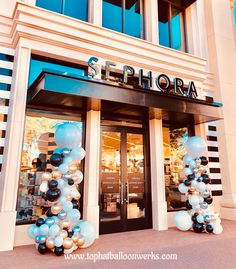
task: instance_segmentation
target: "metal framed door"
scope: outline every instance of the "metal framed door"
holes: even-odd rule
[[[107,233],[127,231],[142,229],[151,228],[152,224],[151,215],[151,201],[149,167],[150,168],[148,155],[148,143],[145,131],[139,128],[109,127],[102,127],[101,132],[101,164],[100,187],[100,234]]]

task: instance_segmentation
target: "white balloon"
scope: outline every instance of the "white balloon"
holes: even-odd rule
[[[192,226],[193,223],[190,215],[187,211],[177,211],[179,212],[175,213],[174,218],[174,222],[176,226],[179,230],[185,231],[189,230]]]
[[[189,199],[189,203],[193,206],[195,206],[199,204],[199,196],[194,194],[190,196]]]
[[[40,184],[39,190],[40,189],[41,192],[46,192],[48,189],[48,182],[44,181]]]
[[[189,168],[184,168],[183,171],[186,176],[187,176],[193,173],[191,169]]]
[[[51,237],[55,237],[59,232],[60,231],[60,227],[56,224],[53,224],[49,229],[49,233],[48,233]]]
[[[69,187],[64,187],[62,190],[62,196],[66,196],[65,197],[69,195],[70,195],[71,191],[71,188]]]
[[[66,184],[66,182],[61,178],[59,178],[58,180],[57,178],[58,186],[61,190],[62,188],[63,190],[63,188]]]
[[[194,160],[191,160],[189,163],[190,168],[196,168],[196,164]]]
[[[85,151],[82,147],[78,147],[73,149],[72,150],[70,154],[70,157],[75,161],[81,161],[85,156]]]
[[[58,247],[62,246],[63,242],[63,238],[61,236],[57,236],[56,238],[55,236],[54,243],[56,247]]]
[[[66,174],[67,173],[69,168],[67,164],[61,163],[63,164],[59,165],[58,169],[62,174]]]
[[[69,249],[64,249],[64,254],[66,254],[67,255],[72,253],[76,248],[75,249],[74,245]]]
[[[223,230],[223,229],[222,225],[218,223],[216,225],[214,222],[213,227],[213,233],[216,234],[221,234]]]
[[[196,186],[198,182],[196,180],[192,180],[191,182],[191,186],[195,188],[196,188]]]
[[[80,184],[83,180],[83,173],[79,170],[78,170],[72,175],[72,179],[74,176],[78,179],[74,180],[75,185],[76,184]]]
[[[80,198],[81,195],[80,194],[78,190],[73,188],[74,189],[72,189],[70,194],[72,198],[76,199]]]
[[[60,125],[57,128],[55,132],[55,140],[57,145],[61,148],[65,148],[72,149],[79,146],[81,142],[81,131],[79,127],[76,123],[69,122],[65,122]]]
[[[70,201],[66,201],[63,205],[63,209],[66,213],[67,212],[73,209],[73,205]]]
[[[74,223],[78,223],[79,219],[80,221],[81,216],[80,211],[76,209],[73,209],[69,211],[67,215],[67,217],[70,221]]]
[[[186,154],[183,159],[183,162],[187,165],[189,165],[190,161],[192,161],[193,160],[191,156],[187,154]]]
[[[198,223],[204,223],[204,217],[203,216],[199,214],[200,215],[197,215],[196,219]]]
[[[58,200],[58,203],[62,204],[66,202],[67,200],[67,198],[65,196],[61,195]]]
[[[204,139],[198,136],[194,136],[190,138],[189,138],[185,145],[186,145],[186,149],[188,154],[192,157],[194,158],[204,156],[207,150],[207,145]]]
[[[196,185],[196,190],[200,192],[204,192],[206,188],[206,184],[203,182],[198,182]]]
[[[203,203],[204,202],[204,198],[201,196],[199,196],[199,203]]]
[[[80,230],[80,234],[84,236],[85,240],[84,244],[79,248],[86,248],[92,245],[94,242],[96,234],[95,229],[92,223],[88,221],[81,221],[80,223],[79,221]]]
[[[184,194],[188,192],[189,188],[183,183],[180,183],[178,187],[178,190],[182,193]]]

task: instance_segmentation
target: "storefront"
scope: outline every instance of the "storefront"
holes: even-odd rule
[[[50,204],[41,193],[39,187],[43,171],[50,171],[52,168],[48,161],[56,147],[54,136],[54,126],[66,121],[72,121],[78,124],[82,132],[82,145],[86,151],[86,157],[79,165],[84,174],[84,180],[78,188],[81,195],[80,203],[75,205],[81,211],[82,217],[94,223],[98,239],[99,234],[145,229],[165,230],[172,225],[172,216],[176,210],[184,209],[186,196],[179,193],[177,187],[182,180],[182,158],[185,153],[184,144],[189,136],[196,135],[211,139],[208,150],[212,152],[210,163],[218,163],[209,173],[215,173],[214,184],[220,186],[218,195],[222,195],[221,177],[215,137],[207,132],[216,133],[216,126],[206,130],[206,124],[222,119],[222,104],[218,94],[214,94],[215,87],[211,73],[205,69],[208,63],[197,42],[190,42],[191,38],[200,42],[203,33],[199,31],[198,36],[192,36],[192,30],[197,21],[190,15],[197,10],[201,13],[204,8],[200,2],[193,6],[193,0],[177,11],[172,5],[174,1],[169,1],[169,6],[165,5],[165,1],[127,1],[134,4],[127,8],[131,15],[123,11],[120,26],[109,24],[109,5],[116,10],[121,7],[110,1],[99,1],[102,5],[99,10],[94,1],[90,1],[91,6],[84,5],[83,15],[75,13],[65,5],[62,12],[60,7],[52,12],[43,7],[44,1],[36,1],[38,6],[17,3],[12,17],[8,23],[15,22],[16,30],[13,37],[14,50],[4,52],[14,54],[14,67],[12,76],[8,115],[1,176],[2,190],[0,194],[0,219],[3,229],[8,228],[9,233],[4,238],[5,244],[0,250],[33,243],[26,234],[28,226],[45,213]],[[175,39],[168,24],[168,45],[160,32],[160,46],[156,44],[158,31],[155,14],[159,14],[159,28],[161,33],[169,22],[161,12],[161,7],[173,12],[178,18],[178,24],[181,29],[179,37]],[[132,32],[128,22],[129,16],[135,16],[137,25],[141,22],[142,27]],[[183,34],[183,9],[187,19],[192,19],[187,35]],[[219,200],[216,199],[216,207],[220,206]],[[200,23],[199,30],[204,27]],[[186,53],[187,45],[190,53]],[[68,1],[57,1],[63,3]]]

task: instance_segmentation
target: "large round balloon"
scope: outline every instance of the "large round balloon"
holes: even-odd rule
[[[72,150],[70,154],[70,157],[75,161],[81,161],[85,156],[85,151],[82,147],[78,147],[73,149]]]
[[[207,150],[207,145],[204,139],[198,136],[194,136],[190,138],[189,138],[187,142],[186,143],[186,148],[187,152],[191,157],[195,158],[199,157],[204,156]]]
[[[61,148],[65,148],[72,149],[77,147],[80,146],[81,140],[81,131],[79,127],[76,123],[69,122],[65,122],[57,126],[55,133],[55,140],[57,145]]]
[[[174,220],[174,222],[177,228],[183,231],[185,231],[189,230],[192,226],[193,223],[190,215],[187,211],[177,211],[179,212],[175,213]]]
[[[86,248],[93,244],[95,239],[96,234],[95,229],[92,223],[88,221],[81,221],[80,223],[79,221],[80,233],[80,234],[84,236],[85,241],[84,244],[79,248]]]

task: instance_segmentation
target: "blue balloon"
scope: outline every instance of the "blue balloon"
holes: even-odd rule
[[[85,240],[84,244],[79,248],[86,248],[93,244],[95,239],[96,235],[95,229],[92,223],[88,221],[82,221],[78,224],[80,228],[80,234],[84,236]]]
[[[186,143],[186,149],[188,154],[193,158],[201,157],[202,156],[206,154],[207,150],[207,144],[204,139],[198,136],[194,136],[190,138],[189,138],[187,142]]]

